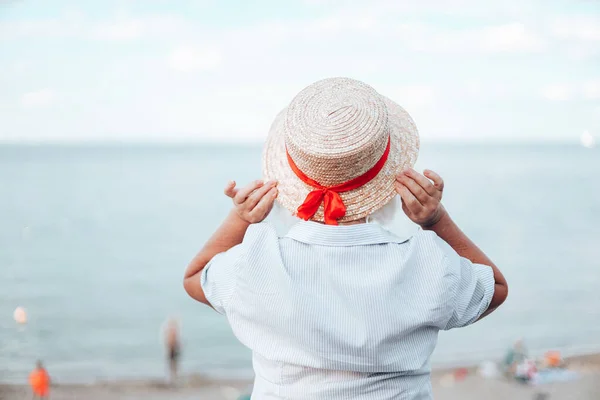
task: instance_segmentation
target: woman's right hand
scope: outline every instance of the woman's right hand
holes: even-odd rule
[[[395,184],[396,191],[401,196],[403,212],[414,222],[424,228],[430,227],[436,224],[443,216],[446,212],[441,202],[444,187],[444,183],[441,177],[433,171],[429,170],[425,170],[423,175],[417,172],[410,167],[397,176]]]
[[[244,188],[238,189],[235,181],[230,181],[223,192],[232,199],[236,212],[241,219],[251,224],[261,222],[267,217],[271,210],[278,193],[276,186],[278,182],[274,181],[265,182],[258,180],[251,183]]]

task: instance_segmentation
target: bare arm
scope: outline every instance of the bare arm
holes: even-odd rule
[[[397,177],[396,188],[402,198],[404,211],[409,218],[426,230],[431,230],[450,245],[458,254],[474,263],[486,265],[492,268],[495,282],[493,297],[488,308],[480,318],[490,314],[506,300],[508,293],[507,283],[501,272],[495,265],[460,229],[451,218],[441,203],[442,194],[444,185],[442,178],[433,171],[425,170],[424,176],[409,168]]]
[[[242,189],[237,190],[234,182],[230,182],[225,189],[225,194],[232,198],[235,206],[221,225],[192,260],[186,270],[184,277],[184,287],[189,296],[204,304],[211,305],[206,298],[200,282],[200,274],[213,257],[220,253],[224,252],[241,243],[250,224],[262,221],[270,211],[277,195],[276,182],[263,183],[262,181],[256,181]]]

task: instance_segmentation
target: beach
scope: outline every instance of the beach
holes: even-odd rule
[[[526,385],[504,378],[485,378],[478,375],[476,367],[467,367],[468,374],[464,380],[452,383],[444,382],[445,378],[455,370],[437,369],[432,372],[433,393],[436,400],[534,400],[538,399],[557,400],[597,400],[600,395],[600,354],[584,355],[565,359],[569,371],[577,372],[578,376],[575,380],[537,385]],[[242,380],[221,380],[207,379],[200,376],[190,376],[185,378],[174,388],[160,380],[100,382],[93,384],[54,384],[51,393],[51,400],[72,400],[76,399],[97,400],[113,399],[118,400],[146,399],[159,400],[185,400],[192,399],[215,400],[236,400],[246,392],[252,381]],[[5,384],[0,386],[0,400],[18,400],[28,398],[30,392],[28,386]]]

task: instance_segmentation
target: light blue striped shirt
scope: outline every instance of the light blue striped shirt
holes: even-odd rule
[[[242,244],[214,257],[201,273],[201,283],[208,300],[216,311],[226,315],[236,337],[253,351],[255,378],[253,399],[326,400],[370,399],[431,399],[430,356],[436,346],[438,331],[470,325],[487,309],[494,291],[493,271],[489,266],[474,264],[459,255],[433,232],[420,230],[408,239],[401,239],[374,223],[343,226],[330,226],[312,222],[299,222],[282,238],[268,222],[249,226]]]

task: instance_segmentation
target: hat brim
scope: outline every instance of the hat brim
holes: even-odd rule
[[[384,167],[376,177],[366,184],[359,188],[351,191],[339,193],[346,207],[346,214],[339,222],[350,222],[364,218],[387,204],[396,194],[394,184],[396,175],[405,168],[414,166],[417,159],[419,148],[419,140],[418,131],[414,122],[408,113],[399,105],[387,98],[382,96],[388,109],[388,121],[390,132],[391,144],[390,153]],[[278,114],[270,129],[263,152],[263,175],[265,179],[278,181],[278,196],[277,201],[295,215],[297,209],[304,201],[307,195],[314,189],[299,179],[290,168],[287,159],[285,142],[284,127],[286,108]],[[324,222],[322,205],[312,219],[313,221]]]

